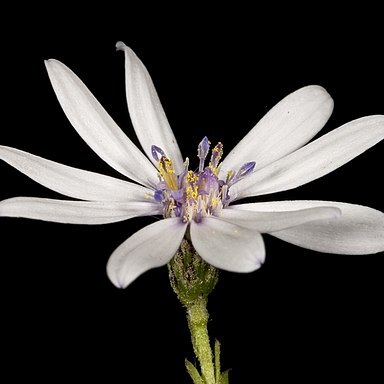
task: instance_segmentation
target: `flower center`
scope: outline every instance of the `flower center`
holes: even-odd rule
[[[174,170],[172,161],[166,155],[162,149],[154,145],[152,147],[152,155],[158,163],[159,179],[154,196],[155,200],[163,205],[163,214],[165,218],[174,217],[179,217],[185,222],[190,222],[193,220],[200,222],[202,218],[208,215],[213,215],[219,210],[227,207],[231,200],[229,193],[229,188],[235,183],[252,172],[255,166],[255,162],[249,162],[243,165],[237,173],[229,171],[224,181],[218,178],[220,162],[223,152],[223,145],[219,142],[212,150],[209,165],[205,166],[206,159],[210,148],[210,143],[207,137],[203,138],[198,147],[199,168],[195,171],[189,170],[189,160],[187,157],[184,165],[184,169],[181,174],[176,175]]]

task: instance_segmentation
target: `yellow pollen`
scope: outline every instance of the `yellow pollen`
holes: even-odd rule
[[[196,185],[192,186],[187,186],[186,191],[186,195],[188,199],[196,199],[198,196],[198,186]]]
[[[198,177],[193,171],[189,171],[187,172],[187,176],[186,178],[187,182],[193,183],[193,182],[197,181]]]
[[[222,157],[223,151],[221,144],[222,143],[218,143],[213,149],[212,151],[218,153],[219,153],[220,157],[221,155]]]
[[[171,160],[164,156],[162,156],[158,163],[158,167],[160,175],[163,177],[164,181],[169,188],[173,190],[177,190],[177,180],[174,169],[173,170],[173,165]]]
[[[211,169],[215,176],[218,176],[218,168],[214,166],[213,165],[210,161],[209,165],[210,169]]]
[[[191,171],[188,171],[187,174],[187,182],[190,183],[194,183],[198,178],[195,172]]]
[[[218,176],[218,165],[221,158],[223,154],[223,148],[220,142],[212,149],[212,154],[211,161],[209,164],[209,166],[214,174],[217,176]],[[213,160],[214,158],[214,163],[212,162]]]

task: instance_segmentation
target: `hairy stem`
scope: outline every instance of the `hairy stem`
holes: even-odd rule
[[[206,308],[207,302],[207,298],[200,298],[187,307],[187,314],[189,329],[190,329],[193,347],[195,354],[199,361],[202,376],[206,384],[215,384],[215,370],[213,362],[213,357],[209,339],[207,327],[209,315]]]
[[[179,249],[173,258],[168,264],[170,283],[179,300],[186,309],[188,321],[194,352],[199,362],[201,374],[199,373],[198,368],[186,359],[186,368],[194,384],[228,384],[228,372],[221,373],[220,362],[220,344],[216,340],[215,349],[215,357],[213,360],[213,353],[211,347],[207,328],[209,316],[207,309],[207,305],[208,297],[214,288],[218,280],[218,270],[204,261],[194,249],[190,239],[184,238]]]

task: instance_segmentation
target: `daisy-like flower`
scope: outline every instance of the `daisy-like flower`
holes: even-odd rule
[[[321,86],[306,86],[289,95],[271,109],[222,161],[223,147],[221,143],[211,147],[208,138],[204,137],[198,146],[199,165],[196,170],[190,168],[189,159],[183,159],[148,72],[132,50],[119,41],[117,48],[125,52],[126,95],[132,123],[144,153],[140,151],[116,124],[82,82],[68,67],[56,60],[46,60],[46,67],[55,93],[67,117],[82,138],[104,161],[132,181],[126,181],[60,164],[10,147],[0,146],[0,158],[40,184],[75,200],[60,200],[25,197],[11,198],[0,202],[0,216],[21,217],[64,223],[83,224],[103,224],[121,221],[135,217],[159,215],[163,218],[133,234],[112,253],[107,266],[108,276],[117,287],[125,287],[147,270],[167,264],[176,253],[184,236],[188,237],[198,253],[206,262],[220,269],[238,272],[250,272],[259,268],[265,259],[265,249],[261,233],[266,233],[296,245],[321,252],[345,254],[369,254],[384,251],[384,214],[372,208],[340,202],[316,201],[279,201],[238,204],[239,199],[283,191],[298,187],[325,175],[346,163],[384,138],[384,116],[378,115],[364,117],[350,122],[311,142],[330,117],[334,104],[329,94]]]

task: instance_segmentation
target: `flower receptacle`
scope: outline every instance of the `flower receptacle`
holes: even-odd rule
[[[184,238],[177,252],[168,265],[170,281],[173,289],[181,303],[187,307],[188,307],[201,298],[207,298],[214,288],[218,280],[218,270],[214,267],[204,261],[197,253],[188,239]]]

